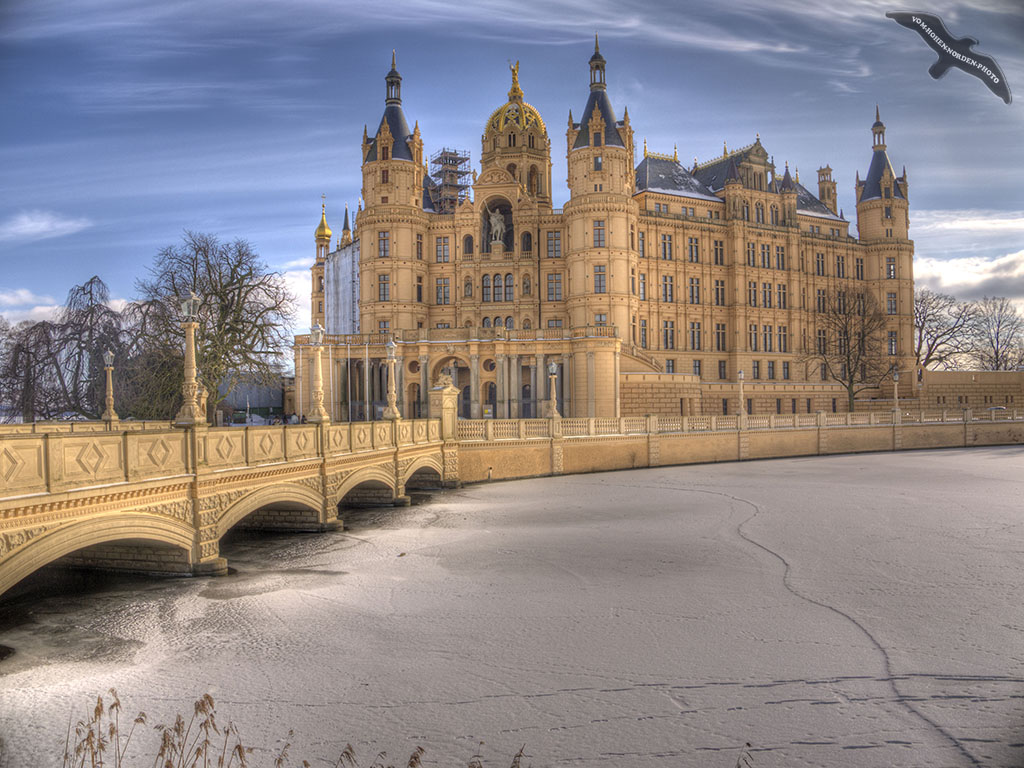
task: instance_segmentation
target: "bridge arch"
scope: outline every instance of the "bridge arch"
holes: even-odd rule
[[[284,510],[298,513],[295,517],[297,522],[303,520],[308,524],[317,524],[323,521],[324,496],[307,486],[294,483],[278,483],[254,491],[233,503],[218,515],[217,524],[218,539],[246,517],[263,508],[272,506]]]
[[[434,455],[423,455],[413,460],[405,470],[401,480],[403,486],[407,484],[418,471],[428,469],[436,473],[439,483],[443,478],[443,465],[439,457]]]
[[[94,545],[132,540],[143,540],[172,546],[184,550],[183,562],[193,563],[194,531],[189,523],[162,516],[128,512],[98,515],[64,525],[32,539],[6,559],[0,572],[0,594],[4,593],[23,579],[61,557]]]
[[[329,499],[329,503],[336,505],[341,503],[348,494],[359,486],[366,485],[371,488],[384,486],[390,493],[393,499],[397,492],[397,485],[393,473],[389,467],[381,465],[368,467],[356,471],[351,475],[346,477],[337,490],[335,496]]]

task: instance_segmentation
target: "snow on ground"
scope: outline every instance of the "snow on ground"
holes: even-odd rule
[[[488,766],[505,766],[523,744],[533,766],[691,766],[733,768],[745,741],[754,766],[1024,766],[1024,513],[1021,507],[1024,448],[1010,447],[779,460],[642,470],[498,483],[439,493],[420,506],[359,512],[343,534],[237,537],[224,549],[237,574],[213,580],[161,580],[115,577],[63,596],[0,605],[0,642],[18,651],[0,663],[0,735],[6,742],[8,768],[57,764],[69,711],[83,712],[94,695],[115,686],[129,714],[144,709],[153,721],[168,720],[209,690],[222,720],[233,719],[250,742],[269,748],[294,728],[292,756],[329,766],[350,740],[366,766],[381,749],[401,764],[417,744],[426,748],[425,765],[462,766],[480,749]]]

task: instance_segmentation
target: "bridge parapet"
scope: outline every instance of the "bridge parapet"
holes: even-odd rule
[[[219,555],[219,539],[232,526],[248,516],[264,527],[311,530],[336,529],[338,504],[349,491],[368,488],[389,498],[403,497],[406,481],[421,467],[435,471],[443,482],[457,482],[457,447],[451,435],[445,444],[439,418],[380,422],[274,426],[132,429],[89,428],[75,421],[76,430],[0,431],[0,594],[28,574],[53,560],[75,552],[74,562],[152,570],[152,563],[173,563],[173,572],[218,572],[227,567]],[[178,548],[178,554],[154,553],[153,546]]]

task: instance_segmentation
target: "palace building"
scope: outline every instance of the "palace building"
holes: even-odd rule
[[[823,313],[829,296],[870,292],[885,315],[883,346],[893,370],[913,381],[913,243],[908,238],[907,172],[897,176],[887,154],[884,126],[876,112],[867,175],[856,180],[856,234],[837,207],[836,182],[828,165],[819,168],[813,193],[786,166],[780,174],[760,140],[702,162],[683,165],[676,154],[662,154],[636,147],[630,113],[615,107],[606,83],[606,62],[596,45],[589,62],[589,92],[581,88],[578,118],[570,111],[565,133],[569,197],[563,208],[553,208],[550,138],[546,122],[524,96],[516,63],[507,99],[483,123],[479,172],[471,170],[468,152],[443,147],[428,158],[417,121],[411,129],[402,108],[401,77],[395,66],[386,74],[384,116],[362,140],[362,199],[352,231],[346,209],[344,231],[334,248],[324,209],[316,237],[311,320],[327,329],[323,352],[325,404],[333,421],[379,418],[387,397],[386,341],[395,340],[398,407],[405,417],[428,416],[428,391],[442,372],[461,390],[460,416],[516,418],[542,415],[553,370],[558,411],[562,416],[699,415],[847,410],[846,392],[806,353],[822,339]],[[295,339],[297,409],[310,407],[311,349],[307,336]],[[859,397],[883,396],[887,383]]]

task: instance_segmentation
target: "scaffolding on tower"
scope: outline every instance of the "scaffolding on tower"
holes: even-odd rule
[[[467,180],[471,173],[469,152],[450,148],[442,148],[431,157],[431,176],[436,183],[429,191],[435,211],[442,214],[453,214],[460,203],[468,199],[470,186]]]

